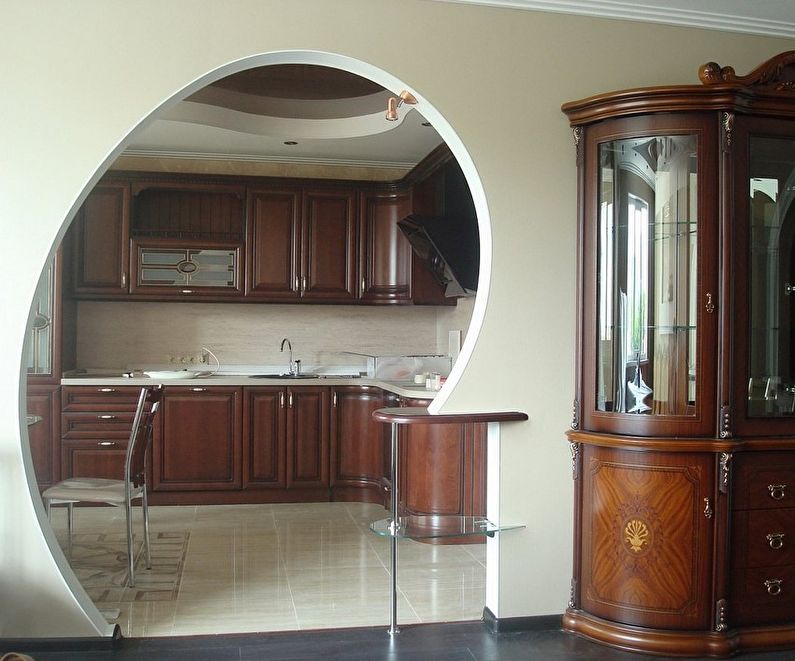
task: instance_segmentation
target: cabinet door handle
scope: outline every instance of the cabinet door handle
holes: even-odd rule
[[[117,418],[117,416],[115,415],[103,414],[105,415],[98,415],[97,418],[101,420],[113,420]]]
[[[335,390],[332,394],[332,405],[333,407],[337,407],[337,393]]]
[[[284,400],[284,392],[280,392],[279,395],[279,404],[280,408],[284,408],[285,403]]]
[[[704,514],[705,518],[710,519],[713,514],[711,503],[709,498],[704,498]]]
[[[295,277],[295,285],[294,287],[295,291],[300,291],[300,286],[299,277],[297,274]]]
[[[772,499],[777,500],[781,500],[785,498],[787,485],[785,484],[769,484],[768,487],[769,495]]]
[[[784,548],[784,541],[785,533],[771,533],[766,535],[766,539],[768,540],[769,547],[774,550],[778,550]]]
[[[361,279],[361,290],[363,294],[366,288],[366,280],[364,276]]]
[[[127,285],[127,276],[126,272],[122,272],[121,277],[121,285],[122,287],[126,287]]]
[[[193,290],[189,289],[182,289],[181,292],[183,294],[192,294],[193,292]]]
[[[769,579],[764,581],[764,585],[766,589],[768,594],[773,595],[777,595],[781,594],[783,581],[782,579]]]
[[[190,389],[193,392],[206,392],[208,388],[194,387]]]
[[[97,392],[104,393],[111,393],[116,392],[116,388],[99,388],[98,387]]]
[[[706,296],[706,301],[705,308],[707,312],[711,314],[715,311],[715,305],[712,299],[712,293],[707,291]]]
[[[289,392],[288,399],[288,406],[289,408],[293,408],[293,393],[291,392]]]
[[[116,446],[117,444],[116,442],[108,441],[101,441],[97,443],[98,446],[107,447]]]

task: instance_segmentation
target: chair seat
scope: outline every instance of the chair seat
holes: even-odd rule
[[[125,482],[120,480],[101,478],[71,478],[58,483],[47,489],[42,494],[42,498],[52,501],[70,502],[83,501],[105,502],[111,504],[125,504]],[[138,487],[132,489],[131,497],[135,498],[141,493],[142,489]]]

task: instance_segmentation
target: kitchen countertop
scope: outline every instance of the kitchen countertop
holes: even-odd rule
[[[155,384],[161,384],[165,386],[191,386],[195,387],[224,386],[234,387],[248,386],[374,386],[404,397],[432,400],[438,393],[409,381],[388,381],[365,377],[350,377],[330,375],[316,378],[262,378],[249,375],[218,374],[204,377],[156,379],[145,377],[125,377],[117,375],[97,374],[72,374],[61,379],[61,386],[143,386]]]

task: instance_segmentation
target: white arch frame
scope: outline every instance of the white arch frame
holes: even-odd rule
[[[483,187],[473,161],[454,129],[424,95],[388,72],[360,60],[331,52],[306,50],[283,50],[252,55],[228,63],[206,73],[174,93],[155,108],[120,140],[96,169],[62,223],[56,239],[49,252],[48,264],[80,206],[98,181],[121,154],[136,133],[165,109],[209,84],[226,76],[255,67],[282,64],[310,64],[343,69],[373,81],[397,94],[407,88],[418,100],[417,107],[444,140],[461,167],[471,191],[478,219],[480,244],[480,267],[479,284],[469,328],[458,358],[447,381],[428,409],[433,413],[440,412],[461,377],[472,354],[485,317],[491,277],[492,250],[490,218]],[[101,637],[113,637],[115,626],[107,623],[78,581],[62,552],[46,517],[39,497],[32,465],[24,416],[20,415],[23,449],[22,456],[28,489],[36,516],[35,524],[61,575],[64,601],[72,603],[77,612],[69,613],[77,620],[84,619],[84,625]],[[488,585],[487,594],[496,600],[498,555],[489,553]],[[493,495],[499,493],[498,485],[491,483],[498,475],[498,470],[489,470],[489,511],[494,507]],[[24,401],[27,388],[20,356],[20,412],[24,411]]]

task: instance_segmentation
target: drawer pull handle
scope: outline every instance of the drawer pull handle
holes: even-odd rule
[[[777,595],[781,594],[782,590],[782,579],[769,579],[764,581],[764,585],[769,595]]]
[[[98,387],[97,392],[106,393],[112,393],[116,392],[116,388],[99,388]]]
[[[769,493],[770,497],[775,500],[782,500],[786,495],[785,491],[788,485],[784,484],[771,484],[767,486]]]
[[[770,548],[776,550],[782,549],[784,546],[784,541],[785,533],[771,533],[766,535],[768,542]]]
[[[197,392],[206,392],[207,390],[207,388],[195,387],[190,389],[192,390],[190,391]]]
[[[116,419],[117,416],[113,415],[105,414],[101,415],[98,415],[97,418],[101,420],[112,420]]]
[[[106,447],[110,447],[115,446],[118,444],[116,442],[108,441],[101,441],[96,444],[99,446]]]

